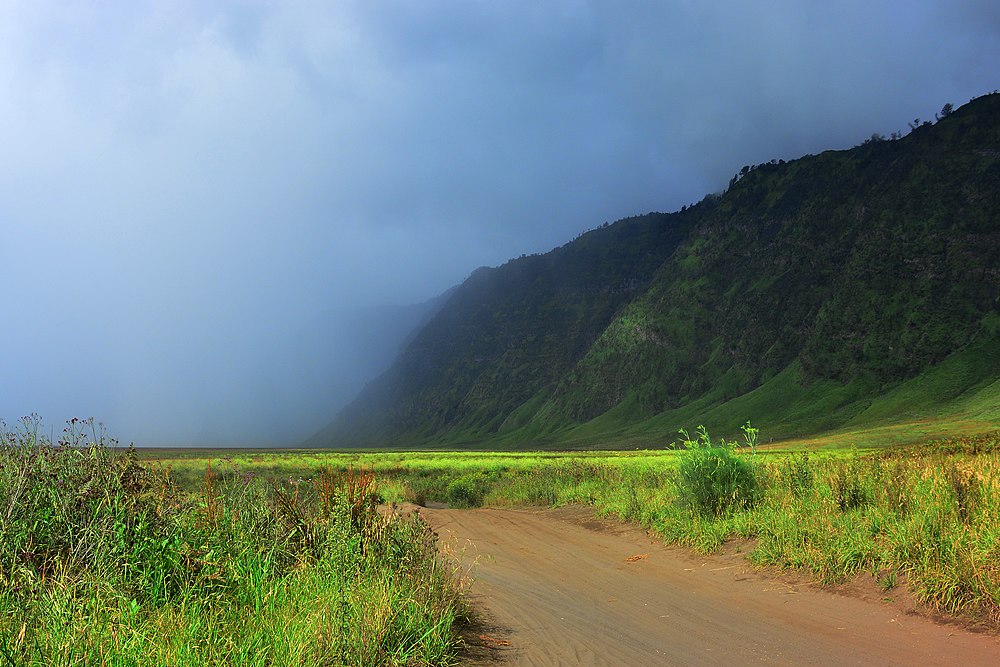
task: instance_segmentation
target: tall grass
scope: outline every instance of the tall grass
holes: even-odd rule
[[[739,509],[751,506],[758,500],[761,488],[754,460],[741,455],[735,451],[736,444],[722,439],[714,443],[705,426],[698,426],[697,439],[692,439],[684,428],[680,431],[687,452],[682,458],[678,467],[678,477],[682,497],[687,499],[694,509],[706,515],[717,516],[731,509]],[[747,421],[743,428],[749,448],[754,451],[758,431]]]
[[[757,564],[808,570],[821,582],[838,582],[864,572],[873,574],[891,596],[893,586],[904,584],[929,608],[1000,624],[1000,482],[1000,432],[904,448],[778,452],[731,447],[732,456],[753,461],[753,502],[736,502],[704,512],[680,474],[682,463],[692,451],[467,453],[461,452],[351,454],[319,451],[233,454],[233,460],[273,478],[292,473],[315,477],[322,465],[344,471],[363,462],[379,478],[380,494],[388,500],[452,502],[458,505],[515,506],[585,503],[648,528],[666,540],[708,552],[730,540],[749,540],[749,556]],[[174,460],[175,467],[204,468],[204,460]]]
[[[140,464],[133,451],[121,452],[93,422],[71,421],[57,443],[46,438],[37,417],[0,432],[0,665],[324,665],[447,664],[455,660],[455,623],[464,613],[452,570],[438,555],[433,535],[419,518],[378,511],[376,482],[369,471],[324,469],[312,480],[267,481],[251,473],[206,468],[198,493],[182,493],[164,471]]]

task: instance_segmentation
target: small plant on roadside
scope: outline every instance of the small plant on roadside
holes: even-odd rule
[[[884,592],[888,592],[897,586],[898,574],[894,571],[887,571],[877,578],[877,582],[880,589]]]
[[[741,431],[743,432],[745,444],[751,451],[751,455],[756,455],[756,447],[759,437],[759,429],[752,426],[750,420],[747,420],[741,427]]]
[[[698,425],[697,438],[692,439],[686,429],[681,429],[682,445],[687,450],[681,459],[678,469],[680,487],[684,497],[698,512],[711,516],[718,516],[732,509],[739,509],[752,506],[760,496],[761,486],[752,458],[736,452],[734,443],[721,439],[714,443],[704,425]],[[754,451],[758,431],[750,426],[749,420],[743,428],[747,445]]]

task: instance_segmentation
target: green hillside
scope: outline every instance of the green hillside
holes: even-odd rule
[[[680,426],[702,421],[729,428],[751,417],[779,438],[943,414],[982,414],[988,422],[1000,375],[1000,161],[1000,94],[977,99],[939,120],[892,141],[876,137],[853,149],[743,168],[726,193],[674,214],[650,214],[597,229],[554,251],[475,272],[416,337],[394,365],[310,444],[329,446],[471,444],[509,447],[557,445],[596,446],[665,444]]]
[[[377,445],[425,441],[456,429],[485,435],[499,430],[512,412],[560,379],[586,352],[624,304],[646,289],[657,269],[687,235],[707,203],[676,214],[651,213],[602,226],[549,253],[518,258],[498,268],[480,268],[452,293],[446,305],[417,333],[389,371],[366,388],[332,425],[313,438],[309,444]]]

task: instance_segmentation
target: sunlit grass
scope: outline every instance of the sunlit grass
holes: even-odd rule
[[[997,433],[965,438],[952,438],[923,446],[861,448],[858,443],[873,445],[894,429],[907,440],[919,434],[921,425],[913,423],[853,434],[841,434],[758,451],[753,461],[761,487],[754,504],[707,516],[693,508],[676,470],[685,452],[670,450],[614,452],[424,452],[348,453],[319,451],[234,453],[225,461],[211,458],[214,466],[232,466],[232,475],[244,470],[306,480],[323,466],[343,470],[362,465],[379,477],[383,501],[444,502],[459,506],[541,506],[581,503],[649,528],[667,541],[710,552],[731,539],[753,540],[750,560],[761,565],[806,569],[822,582],[838,582],[859,573],[872,573],[888,591],[899,581],[905,581],[916,598],[934,609],[1000,623],[1000,447]],[[208,458],[170,459],[173,470],[203,469]]]
[[[238,476],[230,463],[201,464],[200,477],[183,492],[165,472],[140,463],[133,452],[116,452],[92,424],[71,422],[60,443],[48,443],[37,420],[26,419],[14,432],[3,431],[0,446],[0,665],[442,665],[455,661],[457,642],[456,624],[465,612],[451,566],[439,556],[434,536],[419,518],[379,511],[374,477],[357,469],[312,468],[310,479],[270,480],[245,469]]]
[[[967,423],[955,420],[923,420],[758,447],[754,465],[760,480],[760,496],[750,505],[709,517],[693,509],[677,476],[684,451],[671,450],[556,452],[354,452],[308,451],[230,452],[224,459],[189,452],[183,457],[156,456],[179,477],[194,480],[209,461],[225,475],[258,474],[281,479],[311,479],[323,466],[342,471],[361,465],[379,477],[381,499],[392,502],[443,502],[458,506],[543,506],[580,503],[644,526],[668,541],[708,552],[731,540],[752,540],[751,561],[761,565],[804,569],[823,582],[838,582],[860,573],[871,573],[888,590],[904,580],[916,598],[936,610],[1000,623],[1000,449],[998,432],[968,437],[957,435],[925,445],[902,446],[896,443],[928,442],[927,434],[960,433]]]

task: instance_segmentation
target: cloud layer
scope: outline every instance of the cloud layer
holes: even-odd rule
[[[539,2],[172,2],[14,2],[0,4],[0,265],[5,324],[0,329],[0,416],[9,423],[25,412],[39,411],[52,425],[70,417],[95,415],[121,437],[142,444],[289,444],[327,422],[360,379],[345,371],[344,388],[321,390],[302,356],[281,354],[320,316],[330,329],[325,369],[361,356],[354,313],[370,304],[417,303],[440,293],[478,267],[555,246],[605,221],[651,210],[673,210],[723,188],[739,166],[856,144],[874,132],[906,131],[906,122],[995,89],[1000,50],[1000,13],[995,2],[806,3],[774,0],[736,3],[559,1]]]

